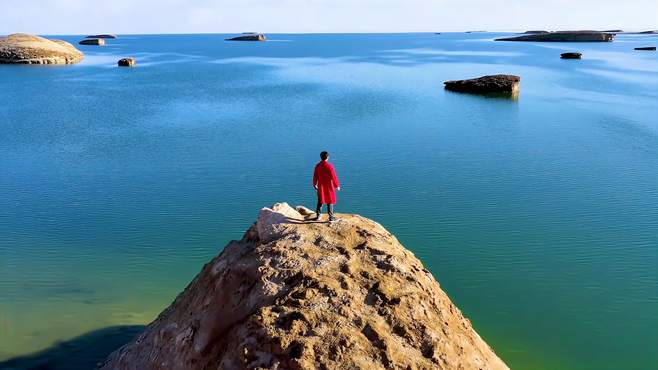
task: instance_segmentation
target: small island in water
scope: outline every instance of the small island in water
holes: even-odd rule
[[[56,39],[47,39],[42,37],[21,33],[17,33],[0,38],[0,64],[74,64],[79,62],[84,58],[84,54],[69,43],[65,41]]]

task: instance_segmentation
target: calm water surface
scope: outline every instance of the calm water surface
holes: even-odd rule
[[[312,206],[311,171],[320,150],[329,150],[342,182],[338,211],[363,214],[382,223],[424,262],[497,353],[514,369],[658,369],[658,54],[634,51],[633,47],[657,45],[657,36],[620,35],[614,43],[550,44],[492,42],[494,34],[270,35],[271,43],[228,43],[219,35],[123,36],[104,47],[81,46],[87,57],[76,66],[0,66],[0,361],[45,349],[99,329],[150,322],[181,291],[202,266],[230,240],[240,238],[262,207],[279,201]],[[517,101],[444,92],[443,80],[509,72],[522,76],[520,97]],[[117,58],[134,55],[139,65],[131,69],[115,68]],[[563,51],[583,51],[584,60],[559,60]]]

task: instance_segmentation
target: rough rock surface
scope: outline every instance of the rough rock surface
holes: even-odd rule
[[[228,41],[266,41],[266,37],[262,34],[258,33],[245,33],[238,36],[225,39]]]
[[[512,75],[504,75],[490,75],[472,79],[446,81],[444,83],[447,90],[470,93],[481,94],[499,93],[508,94],[517,94],[519,89],[520,77]]]
[[[12,34],[0,39],[0,63],[33,64],[73,64],[82,60],[85,55],[69,43],[62,40],[50,40],[37,36],[25,34]]]
[[[612,42],[615,36],[615,34],[596,31],[558,31],[556,32],[529,34],[513,37],[499,38],[495,41],[528,41],[551,42]]]
[[[333,223],[308,221],[314,214],[306,208],[293,209],[283,202],[261,211],[256,224],[247,231],[242,240],[230,242],[221,254],[209,262],[172,304],[134,340],[109,356],[102,369],[392,369],[509,369],[473,329],[470,323],[442,290],[429,271],[382,226],[361,216],[343,214]]]
[[[574,52],[570,52],[566,53],[562,53],[561,56],[562,59],[581,59],[582,57],[582,53]]]

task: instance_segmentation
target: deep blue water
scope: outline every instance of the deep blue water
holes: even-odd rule
[[[75,66],[0,66],[0,360],[40,350],[91,331],[117,325],[149,323],[230,239],[238,239],[254,220],[260,208],[279,201],[314,206],[311,171],[321,149],[330,151],[343,187],[336,210],[365,215],[383,224],[422,260],[497,353],[514,369],[658,369],[658,54],[634,51],[633,47],[657,45],[658,36],[620,35],[614,43],[511,43],[491,41],[501,34],[498,33],[270,35],[266,43],[224,42],[224,35],[121,36],[104,47],[80,46],[87,58]],[[518,101],[445,92],[442,81],[498,73],[518,74],[522,79]],[[136,56],[138,65],[131,69],[114,67],[118,58]],[[563,51],[582,51],[583,61],[558,59]],[[78,37],[61,37],[77,44]]]

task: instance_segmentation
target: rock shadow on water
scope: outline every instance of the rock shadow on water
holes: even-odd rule
[[[476,94],[467,92],[449,90],[445,90],[446,94],[452,95],[456,95],[472,97],[474,99],[487,99],[504,102],[505,101],[515,102],[518,101],[519,95],[518,91],[506,93],[507,92],[502,92],[480,93]]]
[[[89,370],[94,369],[111,353],[127,343],[145,328],[141,325],[119,325],[96,330],[66,341],[59,342],[51,347],[36,353],[17,357],[0,362],[0,369],[5,370]]]

